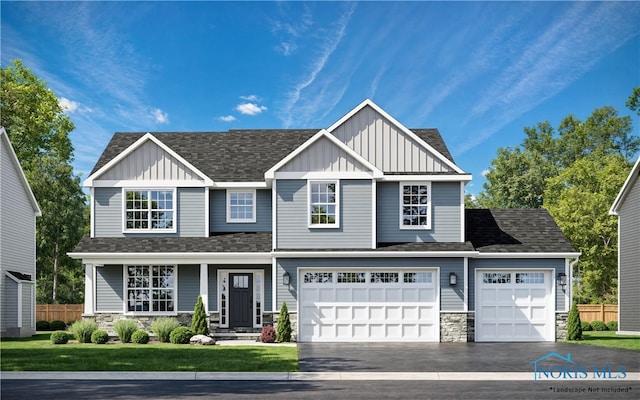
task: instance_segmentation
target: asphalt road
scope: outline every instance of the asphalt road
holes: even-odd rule
[[[157,380],[131,381],[37,380],[1,380],[1,400],[24,399],[93,399],[256,399],[368,399],[489,399],[493,400],[504,399],[581,399],[640,399],[640,382],[550,382],[512,381],[350,381],[166,381]]]

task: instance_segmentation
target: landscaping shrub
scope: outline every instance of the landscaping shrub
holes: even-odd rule
[[[276,337],[278,342],[291,342],[291,337],[292,331],[288,309],[285,302],[283,302],[280,312],[277,324],[277,330]]]
[[[574,341],[582,339],[582,326],[580,318],[579,311],[576,304],[574,303],[571,308],[568,315],[567,326],[567,340],[571,340]]]
[[[52,328],[50,328],[50,324],[48,321],[44,320],[41,320],[36,322],[36,330],[39,331],[48,331]]]
[[[72,320],[67,322],[67,326],[69,326],[74,325],[72,324],[76,322],[76,320]]]
[[[606,324],[602,321],[594,321],[590,323],[594,331],[607,331],[608,329]]]
[[[260,337],[260,341],[263,343],[274,343],[276,340],[276,333],[274,328],[273,325],[264,325],[262,329]]]
[[[50,330],[55,331],[64,330],[67,328],[66,323],[60,320],[55,320],[51,322],[50,323]]]
[[[68,343],[69,338],[67,333],[64,331],[57,330],[59,331],[52,332],[50,336],[51,343],[54,344],[64,344]]]
[[[92,333],[91,338],[91,342],[95,344],[105,344],[109,341],[109,336],[107,332],[103,330],[96,330]]]
[[[207,321],[206,314],[202,300],[202,296],[198,296],[196,304],[194,308],[194,313],[192,318],[191,331],[196,335],[209,335],[209,329]]]
[[[74,322],[69,328],[69,330],[75,337],[80,343],[91,343],[92,335],[94,331],[98,330],[99,326],[93,319],[84,319]]]
[[[147,332],[143,330],[137,330],[132,334],[131,339],[132,342],[138,344],[147,344],[149,341],[149,336]]]
[[[151,330],[156,337],[158,341],[166,343],[170,342],[170,334],[172,331],[180,326],[179,322],[175,318],[169,317],[162,317],[164,318],[159,318],[153,321],[150,326]]]
[[[581,324],[582,330],[583,332],[588,331],[592,331],[593,329],[590,323],[586,321],[582,321]]]
[[[170,332],[170,342],[173,344],[189,344],[190,339],[194,335],[190,328],[184,327],[179,327]]]
[[[608,329],[608,330],[613,331],[617,331],[618,329],[618,322],[616,321],[609,321],[606,325]]]
[[[130,343],[132,334],[138,329],[137,322],[131,319],[123,319],[116,322],[113,327],[114,330],[118,336],[119,340],[123,343]]]

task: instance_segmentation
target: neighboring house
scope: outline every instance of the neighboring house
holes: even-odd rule
[[[472,178],[455,163],[437,129],[409,129],[367,99],[326,130],[236,130],[220,133],[115,133],[84,185],[91,191],[91,235],[83,238],[71,255],[85,263],[85,313],[105,326],[122,317],[135,318],[145,324],[160,316],[175,316],[188,323],[198,295],[202,295],[213,329],[258,329],[274,320],[283,302],[287,303],[298,341],[553,341],[564,336],[566,317],[571,301],[570,286],[557,284],[560,275],[563,283],[570,282],[570,261],[579,256],[545,210],[464,210],[464,187]]]
[[[36,273],[36,217],[42,215],[4,128],[0,126],[0,282],[1,322],[0,337],[22,337],[31,336],[35,333]]]
[[[640,174],[640,158],[636,162],[611,208],[610,213],[618,216],[618,333],[631,334],[640,334],[640,186],[638,182]]]

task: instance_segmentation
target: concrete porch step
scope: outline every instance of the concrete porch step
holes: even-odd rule
[[[212,332],[210,335],[216,340],[240,340],[259,341],[260,336],[260,332]]]

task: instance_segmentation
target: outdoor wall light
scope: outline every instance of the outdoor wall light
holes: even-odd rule
[[[557,283],[564,289],[567,283],[566,274],[563,272],[559,272],[557,276]]]
[[[452,271],[449,275],[449,282],[450,286],[455,286],[457,283],[457,275],[453,272]]]
[[[289,273],[285,271],[283,275],[283,284],[288,286],[289,284],[290,286],[290,277]]]

